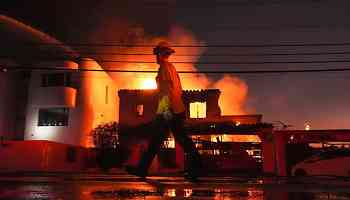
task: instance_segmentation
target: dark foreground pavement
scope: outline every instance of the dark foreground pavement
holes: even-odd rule
[[[273,177],[256,177],[252,178],[244,177],[219,176],[205,177],[201,178],[199,182],[195,183],[188,182],[181,177],[175,176],[153,176],[144,181],[134,176],[125,173],[120,171],[107,174],[95,173],[68,174],[62,173],[12,173],[0,174],[0,200],[32,200],[42,199],[65,200],[87,200],[146,199],[206,199],[229,200],[292,200],[301,199],[305,200],[320,199],[350,199],[350,178],[332,177],[313,177],[295,178]]]

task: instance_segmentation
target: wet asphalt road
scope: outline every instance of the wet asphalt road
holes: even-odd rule
[[[97,173],[83,174],[3,174],[0,177],[0,200],[36,200],[40,199],[67,200],[87,200],[146,199],[205,199],[228,200],[293,200],[300,199],[304,200],[321,199],[350,199],[350,179],[330,177],[292,178],[277,178],[273,177],[267,178],[220,177],[202,177],[199,182],[195,183],[188,182],[181,177],[154,176],[148,178],[146,182],[134,176],[122,173],[101,174]]]

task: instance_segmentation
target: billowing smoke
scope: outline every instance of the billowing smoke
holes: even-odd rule
[[[246,113],[244,106],[248,92],[248,88],[244,81],[235,76],[225,75],[219,80],[214,80],[203,74],[180,74],[183,88],[187,90],[192,89],[206,89],[213,88],[220,89],[221,93],[219,104],[223,114],[227,115],[242,114]],[[168,36],[158,37],[150,36],[145,34],[142,28],[138,27],[128,27],[128,31],[125,31],[126,36],[120,35],[121,41],[127,44],[156,44],[160,41],[169,41],[174,47],[176,53],[169,58],[171,62],[197,62],[206,49],[202,47],[180,47],[183,46],[205,46],[205,42],[197,40],[193,33],[179,26],[173,26],[170,31]],[[145,88],[143,84],[146,80],[154,80],[156,75],[155,73],[115,73],[113,72],[109,74],[115,81],[118,89],[143,89]],[[118,55],[111,55],[110,60],[115,60],[149,62],[155,62],[155,58],[154,55],[150,55],[153,49],[152,47],[131,47],[127,48],[113,49],[113,53],[117,51]],[[150,70],[155,71],[159,68],[157,64],[139,63],[100,63],[106,69],[139,70]],[[192,64],[182,63],[175,64],[178,71],[196,71],[198,70],[196,66]],[[136,55],[119,55],[121,54],[138,54]],[[149,54],[147,55],[139,55],[141,54]],[[111,52],[112,50],[107,51]]]
[[[234,114],[237,115],[242,114],[246,114],[244,107],[246,100],[248,92],[248,87],[245,82],[237,77],[228,75],[225,75],[223,78],[218,81],[214,83],[214,87],[220,89],[221,91],[221,95],[219,101],[219,103],[221,110],[222,115],[230,115]]]
[[[175,64],[178,71],[197,71],[197,69],[191,62],[196,62],[199,58],[201,54],[205,52],[206,49],[202,48],[194,47],[174,47],[176,53],[170,59],[170,61],[186,62],[190,62],[189,64],[186,63],[182,64]],[[185,45],[190,46],[204,46],[205,42],[197,40],[192,33],[179,26],[175,26],[171,28],[168,40],[172,44],[177,46],[181,46]],[[211,83],[210,79],[206,76],[202,74],[180,74],[183,89],[204,89],[208,88]]]
[[[222,79],[215,81],[211,79],[207,76],[203,74],[182,74],[181,76],[183,88],[186,89],[202,89],[215,88],[220,89],[221,93],[219,101],[219,104],[223,115],[230,115],[245,114],[246,112],[244,108],[244,105],[246,101],[248,91],[248,87],[245,82],[237,77],[229,75],[224,75]],[[169,41],[173,44],[180,45],[193,46],[205,46],[205,42],[197,40],[192,33],[178,26],[174,26],[170,32]],[[200,55],[204,53],[206,49],[199,47],[188,47],[184,48],[176,48],[176,53],[171,61],[183,61],[194,62],[199,61]],[[177,70],[190,71],[197,71],[197,68],[192,64],[176,64]],[[178,56],[177,58],[176,54],[181,55],[192,55],[190,56]]]

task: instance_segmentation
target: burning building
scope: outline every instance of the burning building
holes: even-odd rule
[[[217,169],[222,170],[248,170],[246,169],[256,170],[261,162],[261,150],[259,134],[265,126],[262,122],[262,115],[221,115],[221,110],[219,106],[218,101],[220,94],[220,90],[216,89],[208,89],[204,90],[190,90],[184,91],[183,95],[186,111],[186,127],[189,134],[190,134],[203,158],[208,162],[207,166],[213,170]],[[119,119],[120,127],[127,127],[120,130],[120,147],[130,153],[128,164],[135,164],[138,160],[141,153],[147,144],[148,138],[152,134],[152,130],[149,125],[156,114],[157,100],[157,94],[156,90],[118,90],[120,100]],[[182,169],[186,163],[183,150],[176,142],[170,133],[170,136],[165,140],[160,153],[152,165],[153,169],[157,171],[165,168]],[[214,161],[209,163],[209,160]]]

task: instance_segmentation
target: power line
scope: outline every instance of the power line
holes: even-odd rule
[[[322,29],[325,30],[347,29],[350,27],[349,24],[312,24],[306,25],[288,24],[265,26],[267,25],[260,25],[240,26],[222,24],[218,24],[218,25],[211,26],[212,30],[223,30],[230,31],[228,30],[237,31],[274,31],[281,30],[279,31],[290,30],[298,31],[303,30],[314,30],[314,31]],[[202,27],[196,27],[197,29],[204,30],[204,28]]]
[[[323,69],[305,69],[283,70],[224,70],[206,71],[202,70],[196,71],[190,70],[192,71],[178,71],[178,73],[185,74],[259,74],[282,73],[305,73],[328,72],[339,72],[350,71],[350,68],[325,68]],[[94,72],[106,72],[127,73],[157,73],[157,71],[153,70],[134,70],[112,69],[74,69],[59,67],[47,67],[35,66],[25,67],[14,66],[6,68],[8,71],[12,70],[35,71],[64,71],[83,72],[87,71]]]
[[[350,60],[322,60],[318,61],[273,61],[253,62],[200,62],[180,61],[174,61],[171,63],[178,64],[205,64],[218,65],[235,64],[237,65],[248,64],[252,65],[257,64],[261,65],[268,64],[316,64],[335,63],[346,63],[350,62]],[[111,60],[95,60],[99,63],[124,63],[139,64],[137,63],[144,64],[154,64],[157,62],[151,61],[129,61]]]
[[[248,48],[255,47],[253,48],[268,47],[309,47],[332,46],[350,46],[350,43],[346,42],[342,43],[292,43],[270,44],[220,44],[198,45],[183,45],[175,44],[171,47],[188,48],[242,48]],[[137,48],[154,47],[158,44],[130,44],[112,43],[108,43],[104,42],[106,43],[67,43],[63,44],[51,43],[29,43],[21,44],[27,46],[27,45],[32,46],[65,46],[67,45],[72,47],[76,46],[99,47],[116,47],[133,48]]]
[[[202,62],[182,61],[174,61],[171,63],[178,64],[188,64],[207,65],[207,64],[214,65],[226,65],[230,64],[239,65],[247,65],[245,64],[254,65],[277,64],[317,64],[338,63],[349,63],[350,61],[350,60],[311,60],[309,61],[269,61],[249,62],[222,62],[218,61],[212,62]],[[154,61],[145,61],[125,60],[102,60],[96,59],[95,61],[99,63],[117,63],[138,64],[156,64],[156,62]],[[67,59],[60,58],[58,59],[42,60],[45,61],[63,61]]]
[[[249,1],[214,1],[197,3],[185,1],[186,2],[182,2],[174,1],[176,2],[169,1],[147,1],[140,3],[145,6],[160,7],[171,7],[169,6],[175,7],[194,8],[191,6],[195,6],[197,8],[207,8],[222,7],[222,6],[226,7],[247,6],[258,6],[288,4],[288,5],[295,4],[318,4],[322,2],[325,2],[325,0],[317,0],[319,1],[312,0],[308,0],[296,1],[298,0],[290,1],[283,1],[275,0],[277,1],[272,0],[270,1],[258,0],[252,1],[247,0]]]
[[[252,62],[201,62],[181,61],[175,61],[171,63],[176,64],[187,64],[210,65],[233,65],[231,64],[238,65],[247,65],[247,64],[251,65],[255,65],[276,64],[317,64],[338,63],[349,63],[350,61],[350,60],[321,60],[319,61],[272,61]],[[96,62],[101,63],[116,63],[137,64],[156,64],[156,62],[154,61],[132,61],[112,60],[98,60],[97,58]]]
[[[240,56],[244,57],[253,56],[290,56],[311,55],[343,55],[350,54],[350,51],[344,51],[340,52],[311,52],[291,53],[262,53],[238,54],[233,53],[231,54],[176,54],[176,53],[171,56],[179,56],[184,57],[188,56],[189,57],[193,56],[193,57],[197,56],[214,57],[219,57]],[[111,55],[132,56],[154,56],[154,54],[150,53],[113,53],[93,52],[90,53],[86,52],[82,52],[81,54],[102,55]]]
[[[231,53],[221,54],[173,54],[172,56],[177,57],[175,56],[184,57],[194,57],[198,56],[209,57],[221,57],[240,56],[244,57],[253,56],[258,56],[256,57],[265,56],[301,56],[316,55],[314,56],[323,55],[343,55],[350,54],[350,51],[339,51],[337,52],[311,52],[289,53],[248,53],[244,54],[236,53],[229,54]],[[109,56],[107,55],[114,56],[154,56],[154,54],[152,53],[124,53],[102,52],[80,52],[80,54],[85,55],[104,55]],[[20,56],[0,56],[0,58],[20,58]],[[44,58],[49,55],[40,56],[42,55],[35,57],[34,58]],[[56,57],[60,60],[62,58]],[[54,58],[52,57],[46,57],[49,58]],[[33,58],[32,56],[30,57]]]

